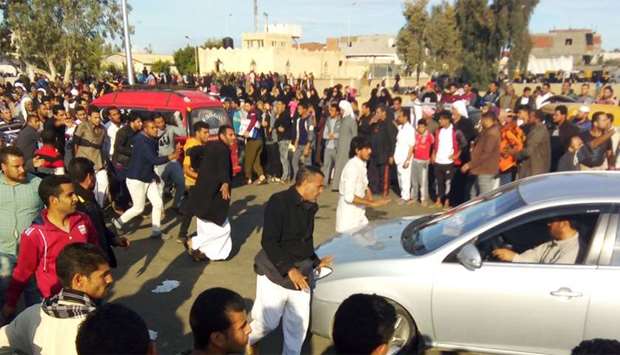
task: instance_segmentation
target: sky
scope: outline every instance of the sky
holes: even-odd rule
[[[170,54],[176,49],[183,46],[200,44],[209,38],[232,37],[238,46],[241,32],[253,32],[253,0],[178,0],[174,2],[167,0],[127,0],[132,7],[129,17],[130,24],[135,28],[132,38],[132,47],[134,52],[143,52],[149,45],[155,53]],[[301,24],[303,31],[301,42],[317,41],[324,42],[327,37],[332,37],[362,34],[396,34],[405,22],[402,14],[403,0],[259,0],[260,24],[265,23],[264,12],[268,13],[269,23]],[[610,50],[620,47],[620,33],[615,22],[616,17],[620,10],[620,0],[541,0],[538,5],[530,22],[531,33],[546,32],[555,28],[592,28],[602,35],[603,49]],[[442,0],[431,0],[431,4],[439,4]]]

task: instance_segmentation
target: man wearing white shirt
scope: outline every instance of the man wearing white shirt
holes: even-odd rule
[[[336,232],[341,233],[348,230],[361,227],[369,223],[365,213],[365,207],[379,207],[388,204],[390,199],[383,199],[373,200],[372,195],[368,186],[368,178],[366,165],[372,152],[370,143],[367,139],[357,136],[351,142],[350,156],[353,156],[346,164],[342,173],[339,186],[339,199],[336,214]]]
[[[397,169],[398,181],[400,189],[401,199],[398,203],[401,205],[409,201],[411,197],[411,161],[413,149],[415,142],[415,130],[402,110],[395,113],[398,131],[396,139],[396,144],[395,148],[394,159]]]
[[[108,108],[109,120],[105,125],[106,131],[106,149],[105,151],[110,159],[112,158],[114,151],[114,147],[116,135],[117,131],[122,127],[121,120],[121,114],[119,108],[113,107],[109,109]]]

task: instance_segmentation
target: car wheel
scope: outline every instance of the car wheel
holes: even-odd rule
[[[396,313],[396,322],[394,328],[394,333],[389,343],[389,354],[400,354],[411,353],[411,351],[416,349],[417,343],[417,328],[414,321],[407,310],[397,303],[389,299],[385,299],[394,306]]]

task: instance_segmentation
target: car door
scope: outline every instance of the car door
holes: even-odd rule
[[[597,338],[608,339],[620,339],[620,281],[620,238],[620,215],[617,210],[610,218],[607,230],[606,237],[600,257],[599,264],[592,281],[592,293],[591,298],[584,335],[584,340]]]
[[[591,206],[583,206],[582,213],[596,213],[589,254],[585,256],[586,263],[582,265],[551,265],[510,263],[487,261],[479,268],[471,271],[449,257],[441,264],[435,277],[432,299],[432,306],[434,329],[438,345],[453,348],[464,348],[472,350],[498,350],[552,354],[568,352],[582,340],[593,275],[597,265],[591,255],[598,253],[604,237],[609,215]],[[484,237],[489,238],[495,233],[504,232],[509,228],[520,226],[542,216],[566,213],[552,208],[523,215],[479,235],[471,241]]]

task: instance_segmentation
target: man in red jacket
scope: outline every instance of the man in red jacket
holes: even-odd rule
[[[49,298],[60,290],[61,286],[56,274],[56,258],[66,245],[74,243],[88,243],[98,245],[98,235],[90,220],[86,215],[75,211],[78,200],[70,177],[53,175],[45,178],[41,183],[38,190],[39,195],[47,208],[42,211],[40,218],[35,219],[31,227],[25,230],[21,236],[18,258],[6,295],[6,301],[1,313],[6,321],[14,317],[17,302],[29,279],[34,273],[39,291],[44,298]]]

